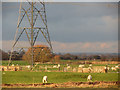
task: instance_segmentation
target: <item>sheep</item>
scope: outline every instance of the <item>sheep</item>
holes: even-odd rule
[[[71,66],[67,66],[67,69],[71,68],[69,67]]]
[[[53,68],[57,68],[56,64],[55,66],[54,64]]]
[[[92,64],[88,65],[91,67],[92,67]]]
[[[69,66],[69,64],[66,65]]]
[[[58,64],[58,69],[60,66],[60,64]]]
[[[107,69],[106,65],[104,68],[105,69]]]
[[[47,83],[47,76],[44,76],[42,81],[44,82],[42,83]]]
[[[111,67],[112,70],[115,71],[116,71],[116,68],[115,67]]]
[[[27,67],[29,70],[30,66],[31,65],[29,65],[25,67]]]
[[[80,68],[83,68],[85,66],[83,65],[79,65]]]
[[[60,72],[60,64],[58,64],[58,68]]]
[[[110,70],[110,67],[107,67],[108,70]]]
[[[97,70],[99,71],[97,72],[102,73],[103,69],[102,70],[101,68]]]
[[[14,66],[14,64],[11,65]]]
[[[90,73],[93,69],[90,67],[87,68],[90,70]]]
[[[90,74],[87,78],[87,81],[92,81],[92,76]]]
[[[88,68],[82,68],[82,72],[85,73],[90,73],[92,69],[90,67]]]
[[[120,68],[118,67],[120,66],[115,66],[116,69]]]

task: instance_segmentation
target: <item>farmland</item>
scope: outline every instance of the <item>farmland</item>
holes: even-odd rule
[[[21,83],[25,84],[38,83],[42,83],[42,77],[46,75],[48,76],[48,83],[57,83],[72,82],[86,82],[87,80],[87,75],[88,77],[89,73],[81,73],[65,72],[26,72],[16,71],[18,72],[12,71],[11,72],[9,71],[5,72],[7,71],[1,73],[6,73],[4,74],[3,75],[3,81],[2,79],[3,84],[16,84]],[[116,73],[90,73],[93,77],[93,82],[96,81],[117,81],[118,79],[118,74]]]
[[[116,71],[109,70],[108,73],[87,73],[73,72],[70,70],[69,70],[65,72],[64,73],[63,69],[66,65],[67,61],[66,63],[64,60],[65,64],[61,64],[61,67],[59,72],[58,68],[51,68],[55,65],[58,65],[56,64],[47,64],[49,63],[43,64],[38,64],[36,68],[33,69],[33,71],[30,71],[30,69],[25,69],[21,71],[3,71],[2,74],[2,81],[3,87],[8,87],[5,85],[11,85],[13,84],[13,87],[15,87],[14,85],[16,85],[18,84],[17,88],[18,87],[22,87],[18,85],[24,84],[23,86],[29,84],[34,84],[38,85],[39,84],[38,88],[48,87],[52,87],[49,85],[51,85],[55,86],[52,84],[58,85],[58,88],[63,87],[67,87],[65,86],[61,86],[61,84],[63,85],[64,83],[80,83],[80,82],[85,84],[88,83],[87,78],[89,74],[92,75],[92,82],[95,83],[103,83],[105,82],[110,83],[111,87],[117,87],[117,85],[115,84],[118,80],[118,70]],[[24,61],[14,61],[12,62],[16,67],[17,63],[19,66],[27,66],[30,64]],[[48,86],[44,86],[42,83],[42,79],[44,75],[48,76],[48,84],[49,84]],[[78,66],[78,64],[71,64],[73,63],[69,64],[72,68],[77,68]],[[93,67],[100,66],[104,66],[107,64],[93,64]],[[7,66],[8,62],[9,61],[3,61],[2,64],[3,66]],[[115,66],[118,64],[108,64],[108,65],[110,68]],[[89,67],[89,64],[84,64],[86,68]],[[78,86],[74,86],[73,84],[73,87],[80,87],[81,83],[80,85],[78,84]],[[47,66],[48,67],[46,72],[44,68]],[[97,87],[101,87],[103,86],[96,85],[96,87],[99,86]],[[42,69],[38,68],[40,67],[44,67]],[[111,85],[111,83],[114,83],[114,85]],[[72,85],[68,86],[68,87],[72,87],[70,86]],[[109,88],[109,83],[108,86]],[[81,87],[83,87],[82,85]],[[88,86],[89,88],[89,85]]]

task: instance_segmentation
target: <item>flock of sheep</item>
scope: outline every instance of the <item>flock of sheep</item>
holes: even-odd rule
[[[106,72],[111,69],[113,71],[117,71],[115,70],[120,69],[119,65],[117,65],[113,67],[108,67],[107,65],[105,66],[104,67],[104,71]],[[82,70],[87,70],[87,69],[92,71],[93,67],[92,69],[93,65],[92,64],[88,64],[90,65],[86,68],[85,69],[85,65],[79,65],[78,68],[82,68]],[[49,82],[48,81],[48,77],[47,76],[43,76],[42,82],[45,83]],[[54,68],[59,68],[59,71],[61,66],[59,63],[58,65],[55,65],[51,67]],[[92,77],[93,76],[89,75],[88,74],[87,81],[92,81]],[[66,68],[67,70],[71,68],[72,67],[68,64],[67,63]],[[28,68],[30,68],[30,65],[27,65],[29,66],[25,66]],[[11,65],[14,66],[14,64]],[[46,66],[45,68],[47,68]],[[5,74],[4,72],[3,74]],[[18,65],[17,64],[17,66],[18,66]]]
[[[78,72],[87,72],[85,73],[89,72],[87,73],[93,72],[97,72],[101,73],[102,72],[106,72],[110,70],[111,69],[113,71],[117,71],[115,70],[120,69],[119,65],[113,66],[115,67],[103,66],[94,66],[91,64],[90,63],[88,67],[84,67],[86,66],[81,64],[79,65],[78,66]],[[57,65],[53,65],[52,67],[50,66],[41,67],[43,66],[40,67],[43,68],[47,71],[49,71],[46,69],[51,68],[58,68],[60,72],[61,65],[59,64]],[[72,68],[69,64],[66,64],[66,67],[64,67],[64,71],[66,71],[70,69],[71,68]],[[28,65],[24,67],[26,67],[26,68],[30,69],[30,65]],[[77,69],[75,68],[73,68],[73,72],[74,71]],[[13,64],[12,66],[14,66]]]
[[[120,66],[119,68],[120,65],[119,65],[114,66],[110,67],[106,65],[107,66],[93,66],[92,64],[88,64],[90,65],[86,67],[86,66],[81,64],[79,65],[77,66],[79,67],[74,67],[74,68],[68,64],[65,65],[67,66],[63,66],[63,71],[65,72],[71,70],[74,72],[76,72],[78,69],[78,72],[88,73],[92,73],[97,72],[97,73],[106,72],[110,70],[115,71],[118,69],[120,69]],[[59,70],[60,71],[62,67],[61,66],[59,63],[58,65],[48,66],[40,66],[41,70],[42,68],[46,70],[44,71],[49,71],[48,68],[58,68]],[[29,69],[32,67],[29,65],[25,66],[21,66],[24,68],[24,67]],[[6,71],[8,67],[7,66],[4,66],[0,68],[4,68]],[[12,67],[16,67],[20,65],[16,64],[18,65],[16,66],[13,64],[12,63]]]
[[[117,66],[111,67],[111,71],[112,69],[113,71],[119,69],[120,69],[119,66],[120,65],[115,65]],[[88,81],[92,81],[92,75],[88,75],[87,80]],[[44,76],[43,79],[43,83],[47,83],[47,76]],[[108,69],[109,71],[110,69],[110,67],[106,66],[104,66],[104,69],[106,73]],[[60,64],[56,65],[54,65],[53,68],[60,68]],[[79,68],[81,68],[86,69],[84,67],[86,66],[84,65],[79,65]],[[92,69],[92,64],[90,64],[88,68],[88,69]],[[69,63],[68,65],[67,63],[67,69],[71,68],[70,67]]]
[[[89,72],[88,73],[92,72],[96,72],[100,73],[105,72],[105,73],[109,71],[109,70],[116,71],[118,69],[120,69],[119,66],[120,65],[113,66],[115,67],[110,67],[106,65],[107,66],[94,66],[91,64],[90,63],[88,67],[85,67],[85,65],[79,65],[78,68],[78,72],[87,72],[85,73]],[[65,72],[66,71],[71,68],[72,68],[68,63],[65,68]],[[60,64],[56,65],[54,65],[53,68],[60,68]],[[73,68],[73,71],[77,70],[75,69],[77,68]]]

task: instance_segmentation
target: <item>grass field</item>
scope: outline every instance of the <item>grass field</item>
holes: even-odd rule
[[[20,65],[29,65],[29,63],[25,61],[13,61],[11,62],[15,65],[19,64]],[[8,64],[8,60],[4,61],[2,61],[2,64],[3,66],[7,66]]]
[[[69,83],[73,82],[77,83],[82,82],[87,83],[87,78],[89,74],[92,75],[92,82],[96,83],[97,82],[106,81],[108,85],[105,87],[118,87],[113,84],[110,83],[113,81],[118,81],[118,78],[119,74],[115,72],[120,72],[117,70],[115,71],[109,70],[108,73],[86,73],[72,72],[72,69],[75,68],[76,68],[77,71],[78,69],[79,64],[71,63],[69,64],[71,68],[65,72],[63,72],[63,69],[68,65],[66,65],[69,61],[70,63],[69,59],[68,61],[63,60],[62,62],[66,62],[60,64],[60,73],[58,69],[59,68],[53,68],[54,65],[59,65],[57,64],[46,64],[48,63],[43,64],[39,64],[32,70],[34,71],[30,71],[30,68],[26,68],[26,65],[31,65],[28,62],[24,61],[12,61],[12,65],[13,63],[16,67],[17,63],[21,68],[22,66],[22,71],[4,71],[0,72],[1,74],[2,72],[2,83],[3,87],[10,88],[12,87],[10,86],[3,86],[7,84],[12,84],[14,85],[13,88],[18,88],[22,86],[14,86],[16,85],[20,85],[25,84],[23,85],[30,84],[42,84],[42,80],[43,76],[48,76],[48,84],[50,83],[49,87],[48,85],[47,88],[48,88],[52,86],[52,82],[54,84],[58,84],[57,86],[61,88],[65,88],[67,84],[69,88],[70,87],[78,87],[82,84],[80,84],[77,86]],[[100,66],[104,66],[107,64],[92,64],[93,65],[92,67]],[[8,64],[8,61],[2,61],[2,65],[5,66],[9,65]],[[108,65],[110,68],[115,66],[118,64],[108,64]],[[88,87],[92,84],[83,84],[84,85],[80,87]],[[99,86],[99,84],[97,84],[95,85],[97,86],[93,85],[94,88],[94,86],[99,88],[104,86]],[[89,64],[85,64],[84,63],[85,67],[89,67]],[[45,88],[46,86],[42,85],[38,86],[41,87]],[[23,86],[21,87],[27,88],[27,86]],[[47,65],[47,70],[45,70],[45,68]],[[72,62],[76,62],[74,61],[72,61]],[[65,82],[66,84],[66,85],[64,84]],[[30,87],[29,85],[28,88]],[[33,87],[35,86],[30,86]],[[54,88],[54,85],[53,86]],[[61,86],[62,85],[64,86]],[[110,85],[112,86],[109,86]]]
[[[56,83],[71,82],[81,82],[79,81],[86,82],[87,80],[87,75],[88,77],[89,73],[80,73],[66,72],[32,72],[16,71],[5,71],[1,73],[6,73],[2,75],[2,83],[5,84],[17,84],[15,83],[20,84],[20,83],[25,84],[38,83],[42,83],[42,77],[46,75],[48,76],[48,83]],[[116,73],[90,73],[92,75],[93,79],[93,81],[118,81],[118,74]]]
[[[29,63],[25,61],[12,61],[12,64],[17,65],[17,64],[22,65],[29,65]],[[6,61],[2,61],[2,64],[3,66],[7,66],[8,64],[8,60]],[[76,61],[77,63],[77,60],[60,60],[64,62],[69,62],[70,61],[75,62]],[[103,64],[94,64],[94,66],[106,66]],[[116,64],[110,64],[108,65],[113,66],[118,65]],[[43,65],[55,65],[53,64],[40,64]],[[75,65],[75,63],[73,66],[79,66],[77,64]],[[86,64],[87,67],[89,64]],[[57,64],[56,63],[56,65],[57,65]]]

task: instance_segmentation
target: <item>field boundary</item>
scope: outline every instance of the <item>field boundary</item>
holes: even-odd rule
[[[108,82],[104,81],[98,81],[94,82],[67,82],[58,84],[52,83],[43,84],[41,83],[37,84],[39,83],[31,84],[2,84],[2,87],[5,88],[25,88],[23,87],[28,88],[118,88],[119,84],[120,86],[120,81],[112,81]]]

